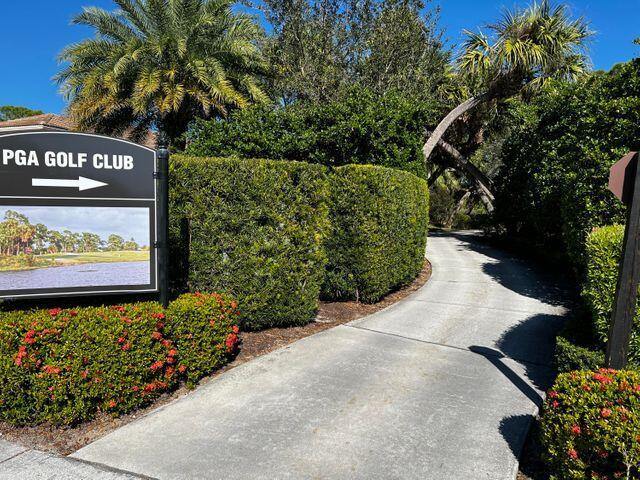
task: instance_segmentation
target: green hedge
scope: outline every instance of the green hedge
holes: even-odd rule
[[[557,480],[608,479],[620,478],[633,479],[640,478],[640,376],[639,372],[601,369],[597,371],[572,372],[560,375],[552,389],[548,392],[541,416],[541,439],[546,451],[546,459],[551,469],[552,478]]]
[[[571,260],[576,270],[583,274],[586,238],[592,228],[624,221],[624,206],[608,191],[608,179],[610,166],[628,153],[640,149],[640,58],[616,66],[609,72],[596,72],[577,82],[553,83],[543,90],[528,104],[515,105],[512,111],[514,122],[503,145],[501,156],[502,165],[496,177],[496,202],[495,221],[505,227],[509,234],[520,236],[541,247],[543,251],[558,253]]]
[[[228,159],[205,159],[173,156],[171,170],[170,205],[172,243],[175,248],[172,256],[175,265],[174,276],[184,276],[190,290],[223,291],[233,294],[241,304],[241,321],[247,329],[306,324],[313,318],[317,309],[326,261],[324,245],[328,229],[328,181],[325,167],[298,162]]]
[[[45,423],[68,425],[90,420],[100,411],[115,415],[124,414],[149,403],[160,394],[173,388],[183,380],[191,384],[228,362],[238,343],[236,302],[229,297],[218,295],[191,294],[182,296],[170,304],[166,312],[159,304],[152,302],[100,307],[0,312],[0,419],[18,425]]]
[[[353,87],[339,100],[318,103],[298,102],[278,109],[258,106],[235,111],[225,120],[197,121],[191,129],[187,151],[189,155],[204,157],[222,157],[237,156],[245,158],[266,158],[278,160],[299,160],[334,167],[350,164],[371,164],[408,171],[422,177],[427,176],[421,149],[424,142],[424,125],[435,125],[440,117],[442,105],[435,101],[415,101],[398,92],[390,92],[380,95],[361,87]],[[437,150],[433,155],[441,155]]]
[[[392,290],[410,282],[418,275],[424,265],[429,216],[429,191],[425,181],[411,174],[382,167],[351,165],[335,169],[331,179],[330,217],[332,221],[332,233],[327,242],[328,263],[326,279],[323,288],[323,294],[330,299],[358,299],[365,302],[375,302]]]
[[[605,364],[605,356],[602,350],[595,350],[579,345],[572,341],[572,339],[561,335],[556,338],[556,348],[555,355],[556,365],[559,372],[564,373],[576,370],[595,370],[601,367]]]
[[[375,166],[344,166],[331,171],[323,166],[297,162],[203,158],[175,156],[171,168],[171,223],[173,277],[181,279],[175,288],[229,292],[240,301],[243,327],[250,329],[306,324],[315,317],[321,292],[330,299],[358,299],[367,302],[376,301],[393,289],[413,280],[423,267],[425,245],[428,228],[428,189],[425,181],[409,173]]]
[[[594,229],[587,237],[586,246],[586,277],[582,293],[585,300],[591,312],[595,331],[602,345],[606,345],[618,277],[619,265],[624,234],[624,227],[620,225],[614,225]],[[629,359],[633,364],[640,365],[640,311],[636,311],[634,322],[629,353]]]

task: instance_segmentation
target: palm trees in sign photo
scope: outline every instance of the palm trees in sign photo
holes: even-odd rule
[[[491,211],[493,199],[490,180],[469,162],[453,147],[443,140],[444,134],[455,122],[480,104],[501,101],[521,93],[531,92],[551,79],[574,80],[588,71],[588,62],[584,53],[585,43],[591,33],[585,20],[581,18],[572,21],[565,5],[552,6],[549,0],[534,3],[526,10],[506,11],[498,22],[488,26],[489,34],[465,31],[466,40],[457,62],[459,74],[475,87],[476,93],[448,113],[428,138],[423,148],[425,163],[438,145],[450,155],[458,169],[462,171],[475,186],[485,205]]]
[[[120,9],[112,13],[96,7],[87,8],[72,21],[76,24],[90,26],[96,30],[96,37],[69,46],[60,54],[60,61],[67,63],[56,77],[69,101],[69,112],[78,127],[108,134],[128,133],[135,140],[143,139],[150,129],[157,129],[173,145],[180,141],[191,120],[196,117],[209,118],[224,115],[231,109],[242,108],[252,103],[268,101],[258,81],[267,68],[257,43],[263,32],[251,16],[233,13],[231,0],[114,0]]]

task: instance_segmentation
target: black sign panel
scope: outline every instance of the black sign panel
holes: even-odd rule
[[[63,132],[0,133],[0,298],[10,298],[117,293],[154,292],[158,289],[157,242],[157,207],[156,182],[157,160],[155,151],[128,141],[95,135]]]

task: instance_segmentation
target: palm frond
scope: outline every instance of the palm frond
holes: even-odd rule
[[[98,37],[71,45],[61,52],[59,59],[64,65],[55,78],[69,102],[69,111],[80,124],[104,131],[121,130],[127,125],[167,127],[175,134],[186,127],[185,113],[203,116],[224,115],[232,108],[243,108],[252,103],[264,102],[268,100],[260,83],[262,75],[267,71],[267,64],[258,46],[263,31],[252,16],[233,12],[230,0],[115,0],[120,9],[114,13],[94,8],[86,9],[76,17],[76,23],[87,25],[95,29]]]
[[[72,23],[79,25],[83,25],[95,28],[98,33],[104,37],[117,41],[125,42],[132,38],[136,38],[136,32],[129,26],[124,18],[120,15],[108,12],[96,7],[85,7],[82,13],[76,16],[72,19]]]

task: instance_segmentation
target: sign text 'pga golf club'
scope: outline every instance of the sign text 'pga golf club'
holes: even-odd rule
[[[0,298],[13,298],[110,293],[154,292],[158,288],[157,239],[156,151],[124,140],[93,135],[64,132],[0,133]]]

